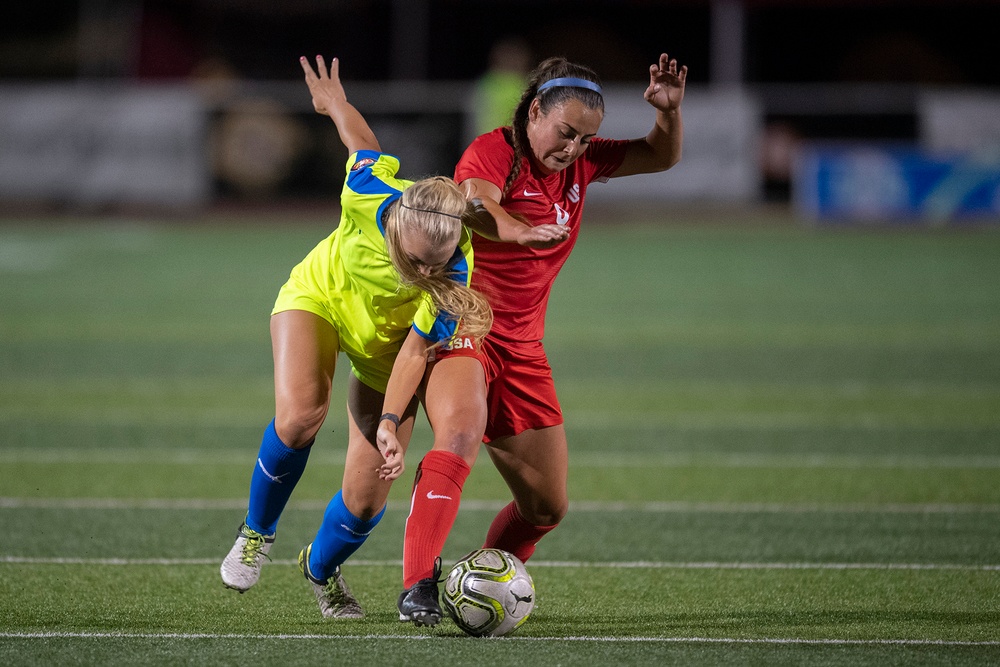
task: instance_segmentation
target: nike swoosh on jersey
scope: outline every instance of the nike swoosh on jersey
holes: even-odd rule
[[[539,196],[543,193],[539,192],[532,192],[525,188],[523,191],[524,196],[531,197]]]

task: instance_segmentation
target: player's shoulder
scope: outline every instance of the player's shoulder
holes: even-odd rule
[[[479,136],[471,142],[456,165],[454,178],[457,182],[462,182],[470,178],[478,178],[487,180],[502,188],[503,182],[510,170],[513,162],[514,151],[505,134],[505,130],[509,131],[509,128],[497,128],[497,129]]]
[[[473,140],[470,145],[467,152],[492,154],[498,151],[504,153],[508,152],[513,154],[513,143],[511,135],[511,129],[508,127],[500,127],[488,132],[480,135]]]
[[[367,229],[374,237],[377,227],[379,236],[383,234],[380,222],[387,207],[401,195],[402,191],[411,185],[411,181],[398,178],[399,160],[394,156],[376,151],[362,150],[351,155],[347,162],[347,178],[340,197],[343,218],[350,220],[360,228]]]
[[[400,167],[399,159],[389,154],[368,150],[356,151],[349,157],[346,166],[347,170],[346,187],[342,195],[342,199],[346,196],[374,196],[383,197],[397,194],[407,187],[411,182],[396,177]]]
[[[624,150],[630,142],[629,140],[614,139],[596,136],[592,138],[585,154],[605,152],[611,150]]]
[[[399,171],[400,163],[397,157],[377,151],[364,149],[357,151],[349,156],[346,165],[348,178],[362,178],[372,175],[379,177],[394,177]]]
[[[598,137],[594,137],[591,141],[583,155],[577,162],[578,169],[583,169],[597,173],[607,174],[611,170],[617,169],[624,160],[630,141]]]
[[[622,139],[615,139],[597,136],[592,138],[588,147],[587,153],[596,153],[614,151],[625,151],[632,140]]]
[[[490,132],[480,135],[473,140],[464,152],[457,166],[457,172],[461,174],[470,169],[478,170],[486,168],[506,172],[513,159],[514,151],[509,134],[509,128],[498,128]],[[459,176],[456,180],[462,180],[463,176]]]

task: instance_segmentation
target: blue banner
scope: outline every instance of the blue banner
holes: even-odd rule
[[[966,154],[934,154],[912,147],[853,145],[818,145],[805,147],[797,158],[792,180],[794,205],[799,213],[819,221],[905,222],[946,223],[954,221],[983,221],[1000,222],[1000,152],[985,157]]]

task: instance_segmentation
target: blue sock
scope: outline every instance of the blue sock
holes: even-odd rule
[[[319,580],[325,580],[362,545],[384,515],[385,507],[373,518],[365,521],[354,516],[346,507],[342,498],[342,491],[338,491],[327,507],[322,524],[312,544],[309,562],[309,570],[313,577]]]
[[[311,449],[311,444],[298,450],[287,447],[277,436],[273,419],[264,432],[258,456],[251,479],[249,507],[245,523],[252,529],[265,535],[273,535],[276,531],[276,526],[288,500],[303,472]]]

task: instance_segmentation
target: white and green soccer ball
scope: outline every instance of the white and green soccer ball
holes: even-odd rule
[[[469,554],[455,564],[445,580],[443,598],[444,607],[455,623],[465,632],[473,636],[499,637],[511,633],[524,623],[534,608],[535,594],[533,581],[522,562],[512,554],[498,549],[479,549]]]

